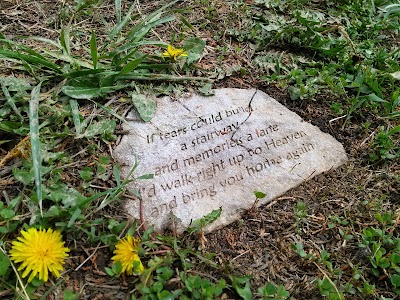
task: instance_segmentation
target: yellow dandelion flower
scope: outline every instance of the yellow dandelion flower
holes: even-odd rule
[[[187,54],[184,50],[184,49],[179,48],[175,48],[171,45],[168,45],[167,50],[164,52],[162,56],[166,58],[170,58],[172,61],[176,61],[177,58],[181,56],[187,56]]]
[[[56,278],[60,277],[60,271],[63,271],[64,258],[68,256],[69,249],[65,247],[59,231],[54,231],[51,229],[45,230],[33,228],[30,228],[26,231],[22,230],[21,233],[23,237],[19,237],[14,241],[12,243],[12,248],[10,251],[11,259],[16,263],[22,263],[18,269],[19,271],[26,268],[21,276],[24,278],[30,273],[28,280],[30,283],[37,274],[39,279],[45,282],[48,281],[49,270]]]
[[[116,244],[116,248],[113,253],[116,254],[111,258],[115,263],[120,262],[122,266],[122,272],[126,272],[126,274],[131,275],[135,272],[139,274],[143,272],[144,268],[138,255],[138,247],[140,242],[140,238],[133,238],[128,234],[124,239],[122,239]]]

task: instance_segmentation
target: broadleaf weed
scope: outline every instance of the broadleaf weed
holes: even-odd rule
[[[344,126],[349,124],[350,118],[355,114],[361,114],[365,111],[380,116],[388,116],[399,117],[395,110],[398,106],[398,88],[393,85],[393,81],[390,74],[399,71],[398,50],[390,46],[389,33],[398,31],[398,5],[383,1],[355,1],[342,3],[338,6],[331,1],[320,3],[309,3],[305,7],[303,1],[296,0],[284,1],[267,1],[259,0],[246,22],[250,24],[240,31],[230,28],[229,33],[240,41],[244,40],[253,43],[257,50],[253,58],[254,66],[258,67],[264,80],[287,87],[292,100],[313,99],[321,92],[330,92],[333,97],[344,97],[348,99],[342,102],[341,110],[346,111],[347,117],[344,121]],[[281,49],[278,53],[270,48]],[[287,58],[282,62],[282,54]]]

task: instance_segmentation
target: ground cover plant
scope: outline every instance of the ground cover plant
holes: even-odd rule
[[[79,0],[60,1],[9,0],[0,2],[0,146],[0,298],[5,299],[397,299],[400,294],[400,149],[400,104],[399,29],[400,5],[395,1],[328,1],[278,0],[217,1],[213,0],[161,1]],[[172,232],[161,235],[128,218],[123,210],[123,200],[141,197],[138,192],[127,187],[129,180],[121,178],[120,167],[113,159],[113,149],[123,133],[121,127],[129,110],[136,109],[144,121],[149,121],[156,112],[157,96],[168,94],[177,97],[187,92],[210,94],[215,87],[259,88],[343,143],[349,156],[347,165],[309,181],[263,207],[255,206],[238,221],[218,231],[204,235],[201,227],[219,217],[219,210],[194,223],[182,237]],[[135,174],[135,168],[130,172],[136,179],[145,180],[152,174]],[[255,193],[254,201],[264,196],[260,187]],[[27,258],[25,249],[32,249],[35,254]],[[42,249],[50,253],[42,260]]]

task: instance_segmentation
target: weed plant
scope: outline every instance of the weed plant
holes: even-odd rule
[[[261,74],[261,78],[269,83],[276,83],[283,88],[287,88],[292,100],[313,99],[320,94],[330,94],[329,100],[333,111],[339,114],[345,113],[343,127],[349,124],[350,118],[366,118],[372,114],[384,120],[373,144],[374,152],[371,157],[374,163],[399,158],[398,127],[400,98],[399,79],[399,66],[400,50],[396,43],[399,32],[399,4],[395,1],[378,0],[370,1],[331,1],[315,2],[296,0],[283,1],[256,0],[256,6],[250,10],[245,3],[241,5],[248,15],[241,29],[236,28],[228,30],[229,34],[242,42],[249,42],[253,44],[254,50],[253,61]],[[333,104],[331,99],[337,99]]]

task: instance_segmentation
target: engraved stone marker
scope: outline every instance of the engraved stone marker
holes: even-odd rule
[[[251,208],[255,200],[254,191],[261,191],[268,195],[259,201],[261,205],[318,174],[339,166],[348,160],[341,144],[331,136],[322,132],[316,127],[302,120],[300,116],[291,111],[260,90],[218,89],[213,97],[194,95],[189,98],[171,100],[168,96],[158,100],[156,116],[149,122],[145,124],[134,111],[130,115],[130,126],[124,126],[130,133],[124,136],[113,154],[124,166],[122,175],[126,176],[135,164],[137,155],[139,164],[133,177],[145,174],[154,174],[154,179],[138,180],[130,186],[140,192],[143,205],[143,217],[147,225],[154,225],[156,231],[162,231],[172,224],[171,218],[179,231],[183,231],[192,221],[200,218],[214,210],[222,207],[221,217],[204,230],[210,231],[239,219],[242,212]],[[128,213],[139,219],[139,201],[131,201],[126,204]]]

